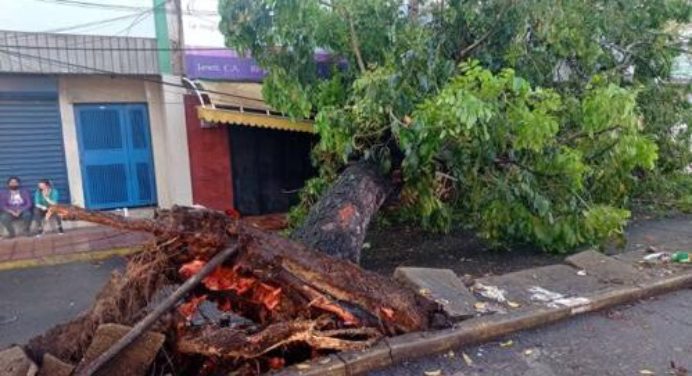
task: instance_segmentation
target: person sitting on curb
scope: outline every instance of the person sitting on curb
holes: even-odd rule
[[[32,206],[31,198],[29,192],[20,188],[21,180],[17,177],[10,177],[7,181],[7,190],[0,192],[0,222],[6,228],[9,238],[15,237],[15,232],[13,222],[20,219],[23,223],[24,234],[28,235],[30,229],[32,216],[31,210]]]
[[[53,187],[51,182],[47,179],[44,179],[39,181],[37,189],[34,194],[34,215],[37,225],[37,236],[43,235],[44,229],[43,225],[49,208],[52,206],[57,204],[59,199],[59,191]],[[59,216],[54,215],[47,219],[50,220],[54,220],[57,225],[58,230],[58,234],[63,234],[62,222]]]

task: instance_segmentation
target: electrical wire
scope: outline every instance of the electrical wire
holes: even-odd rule
[[[144,81],[174,87],[188,89],[190,88],[182,84],[177,84],[154,79],[142,76],[135,76],[97,68],[66,62],[59,60],[33,55],[1,49],[0,48],[0,53],[21,58],[32,59],[40,62],[44,62],[56,65],[62,65],[69,68],[88,70],[97,73],[114,76],[125,79]],[[204,89],[204,93],[215,94],[238,99],[252,100],[254,101],[258,100],[258,98],[239,95]]]
[[[140,11],[150,9],[149,7],[141,7],[125,5],[90,2],[74,0],[35,0],[47,3],[51,3],[60,5],[73,6],[85,8],[100,9],[106,9],[124,11]],[[209,16],[213,16],[219,14],[215,11],[202,11],[182,10],[182,14],[188,15]],[[178,13],[178,11],[172,10],[166,10],[170,13]]]
[[[45,45],[41,46],[29,46],[14,44],[16,45],[4,45],[0,44],[0,48],[22,49],[33,50],[53,50],[76,51],[120,51],[135,52],[180,51],[188,51],[192,52],[197,51],[233,51],[227,47],[200,47],[178,48],[174,47],[168,48],[162,48],[154,47],[156,48],[140,47],[126,48],[118,47],[111,48],[105,47],[74,47],[68,46],[64,47],[58,46],[49,46]]]

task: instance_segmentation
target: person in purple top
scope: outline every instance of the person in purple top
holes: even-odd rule
[[[9,238],[14,238],[15,232],[13,222],[17,220],[22,221],[25,234],[28,235],[30,228],[32,216],[31,208],[32,204],[30,193],[26,190],[21,188],[21,180],[17,177],[10,177],[7,181],[7,190],[0,192],[0,222],[6,228]]]

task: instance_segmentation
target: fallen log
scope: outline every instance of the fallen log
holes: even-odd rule
[[[322,195],[319,201],[312,206],[305,221],[292,234],[292,238],[305,245],[334,257],[345,259],[356,263],[360,263],[360,256],[368,225],[392,190],[392,185],[378,170],[376,166],[366,163],[357,163],[346,168],[326,194]]]
[[[204,367],[217,367],[216,357],[233,359],[232,367],[247,366],[242,360],[263,358],[278,349],[294,348],[298,342],[314,351],[333,351],[367,347],[382,336],[427,329],[432,321],[439,322],[440,311],[437,304],[390,279],[362,269],[354,263],[318,252],[294,241],[256,227],[256,223],[233,219],[219,212],[181,207],[158,211],[154,219],[135,219],[68,206],[56,206],[51,211],[67,219],[86,220],[125,230],[150,232],[156,235],[156,242],[148,245],[128,263],[125,275],[114,278],[85,315],[72,322],[55,328],[30,342],[28,348],[37,358],[47,351],[66,361],[78,363],[97,325],[109,322],[133,326],[146,314],[153,291],[159,289],[163,283],[183,283],[197,278],[202,282],[179,309],[158,322],[160,332],[169,333],[179,357],[193,355],[207,357]],[[220,312],[228,312],[253,322],[249,327],[224,327],[220,323],[206,324],[203,329],[195,328],[189,319],[194,316],[203,301],[215,303]],[[226,245],[234,242],[240,245],[235,253],[222,265],[213,267],[208,264]],[[200,270],[211,270],[209,275],[200,275]],[[261,364],[284,364],[265,360]],[[309,351],[300,357],[311,356]]]
[[[182,299],[206,277],[231,256],[241,247],[239,243],[225,249],[219,253],[194,276],[188,280],[162,302],[151,312],[146,317],[140,321],[123,337],[119,340],[108,350],[100,355],[90,363],[83,363],[77,366],[74,372],[76,376],[91,376],[149,329],[160,317]]]

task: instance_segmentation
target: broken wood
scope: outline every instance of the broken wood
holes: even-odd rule
[[[203,368],[228,367],[223,370],[253,369],[252,364],[261,369],[274,368],[285,363],[304,360],[316,351],[333,351],[357,349],[369,346],[382,336],[427,329],[440,314],[439,305],[388,278],[365,270],[345,259],[333,257],[275,233],[258,228],[257,223],[230,218],[223,213],[193,208],[179,207],[158,211],[154,219],[134,219],[67,206],[57,206],[53,212],[70,219],[86,220],[126,230],[151,232],[157,237],[129,262],[125,274],[114,278],[85,315],[70,323],[59,326],[31,341],[28,348],[36,358],[48,351],[66,361],[78,363],[98,325],[110,322],[136,327],[93,364],[81,364],[77,375],[90,374],[150,326],[157,322],[160,331],[169,334],[178,360],[194,355],[188,373],[197,374]],[[252,324],[239,326],[207,321],[200,329],[191,320],[202,304],[211,304],[223,314],[234,315]],[[142,320],[143,313],[156,290],[175,283],[183,283],[178,291],[167,298]],[[189,293],[179,310],[157,320],[169,307]],[[359,211],[350,223],[363,231],[368,222]],[[277,348],[280,354],[303,354],[294,359],[277,358]],[[223,249],[228,244],[235,244],[236,250]],[[230,361],[219,363],[218,356]],[[203,364],[195,363],[202,356]]]
[[[372,328],[360,328],[325,330],[320,330],[320,321],[296,321],[273,324],[258,333],[250,334],[245,331],[232,328],[207,327],[198,332],[191,332],[178,341],[178,350],[183,353],[204,355],[212,357],[219,357],[249,359],[258,357],[282,346],[297,342],[303,342],[318,350],[354,350],[366,348],[383,336],[380,332]],[[360,340],[349,340],[349,338],[364,337]]]
[[[75,376],[90,376],[94,374],[103,366],[144,333],[165,313],[197,286],[201,281],[231,256],[235,254],[239,248],[239,243],[228,247],[216,255],[196,274],[182,285],[172,294],[163,301],[143,319],[139,322],[123,337],[110,348],[88,364],[80,364],[75,371]]]

